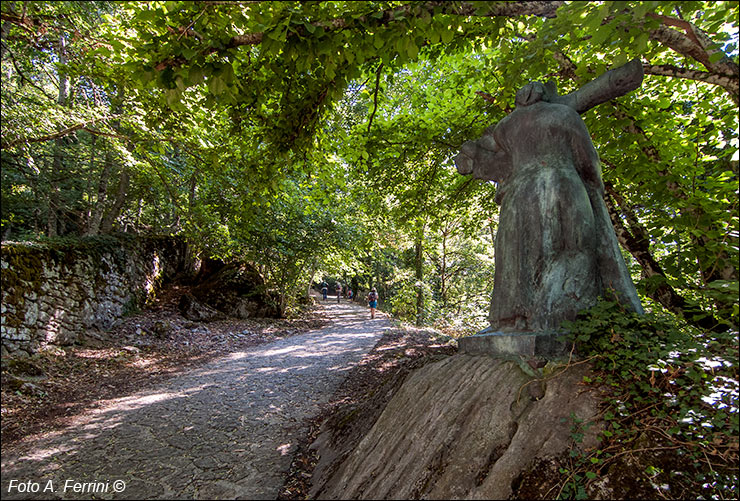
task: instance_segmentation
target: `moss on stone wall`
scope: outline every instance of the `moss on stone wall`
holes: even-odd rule
[[[108,328],[120,317],[138,309],[151,299],[159,286],[180,272],[193,268],[184,241],[167,236],[138,238],[130,235],[116,235],[75,239],[65,238],[19,243],[3,243],[1,252],[2,272],[2,326],[3,352],[19,349],[34,351],[42,344],[60,339],[68,342],[76,338],[76,332],[89,328]]]
[[[3,326],[19,329],[22,325],[22,320],[19,315],[5,314],[12,307],[12,313],[16,313],[18,309],[25,305],[26,295],[41,288],[41,275],[43,257],[39,253],[37,248],[16,244],[2,246],[2,271],[0,281],[0,285],[2,289],[2,297],[3,309],[2,322]]]

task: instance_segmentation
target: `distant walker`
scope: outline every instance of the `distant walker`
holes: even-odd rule
[[[375,311],[377,308],[378,296],[376,288],[372,288],[372,290],[367,294],[368,305],[370,309],[371,315],[371,319],[375,319]]]

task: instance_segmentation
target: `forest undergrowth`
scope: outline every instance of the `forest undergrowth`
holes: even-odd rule
[[[585,499],[610,475],[610,484],[622,483],[620,490],[637,495],[649,487],[655,496],[666,499],[733,499],[738,497],[738,333],[733,330],[722,332],[704,332],[672,317],[655,314],[638,315],[627,312],[615,302],[603,301],[569,324],[571,340],[576,343],[579,357],[589,361],[594,367],[593,375],[584,378],[584,384],[605,390],[605,398],[602,404],[603,429],[600,446],[586,454],[573,454],[559,472],[564,476],[559,486],[558,497]],[[582,423],[573,422],[573,439],[582,438]]]

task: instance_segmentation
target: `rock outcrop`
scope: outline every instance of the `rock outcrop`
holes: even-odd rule
[[[194,298],[199,302],[232,317],[241,318],[264,317],[278,317],[277,300],[272,300],[266,288],[264,279],[254,267],[245,263],[216,264],[215,260],[210,260],[208,268],[213,271],[209,274],[201,274],[196,285],[191,292]]]
[[[325,473],[314,479],[311,498],[332,499],[507,499],[534,467],[541,468],[575,448],[587,448],[595,445],[598,426],[592,426],[596,418],[599,395],[579,385],[588,369],[584,364],[556,368],[551,377],[535,378],[529,375],[514,361],[498,360],[485,356],[459,354],[425,366],[411,374],[355,449],[331,467],[321,462],[336,455],[329,450],[332,441],[320,436],[314,444],[321,459],[315,471]]]
[[[178,309],[183,317],[189,320],[197,322],[207,322],[220,320],[224,320],[227,317],[224,313],[198,301],[195,297],[190,294],[182,294],[178,303]]]

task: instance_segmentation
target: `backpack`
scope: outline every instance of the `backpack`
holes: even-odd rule
[[[368,299],[369,301],[373,301],[377,300],[377,293],[371,291],[368,295]]]

